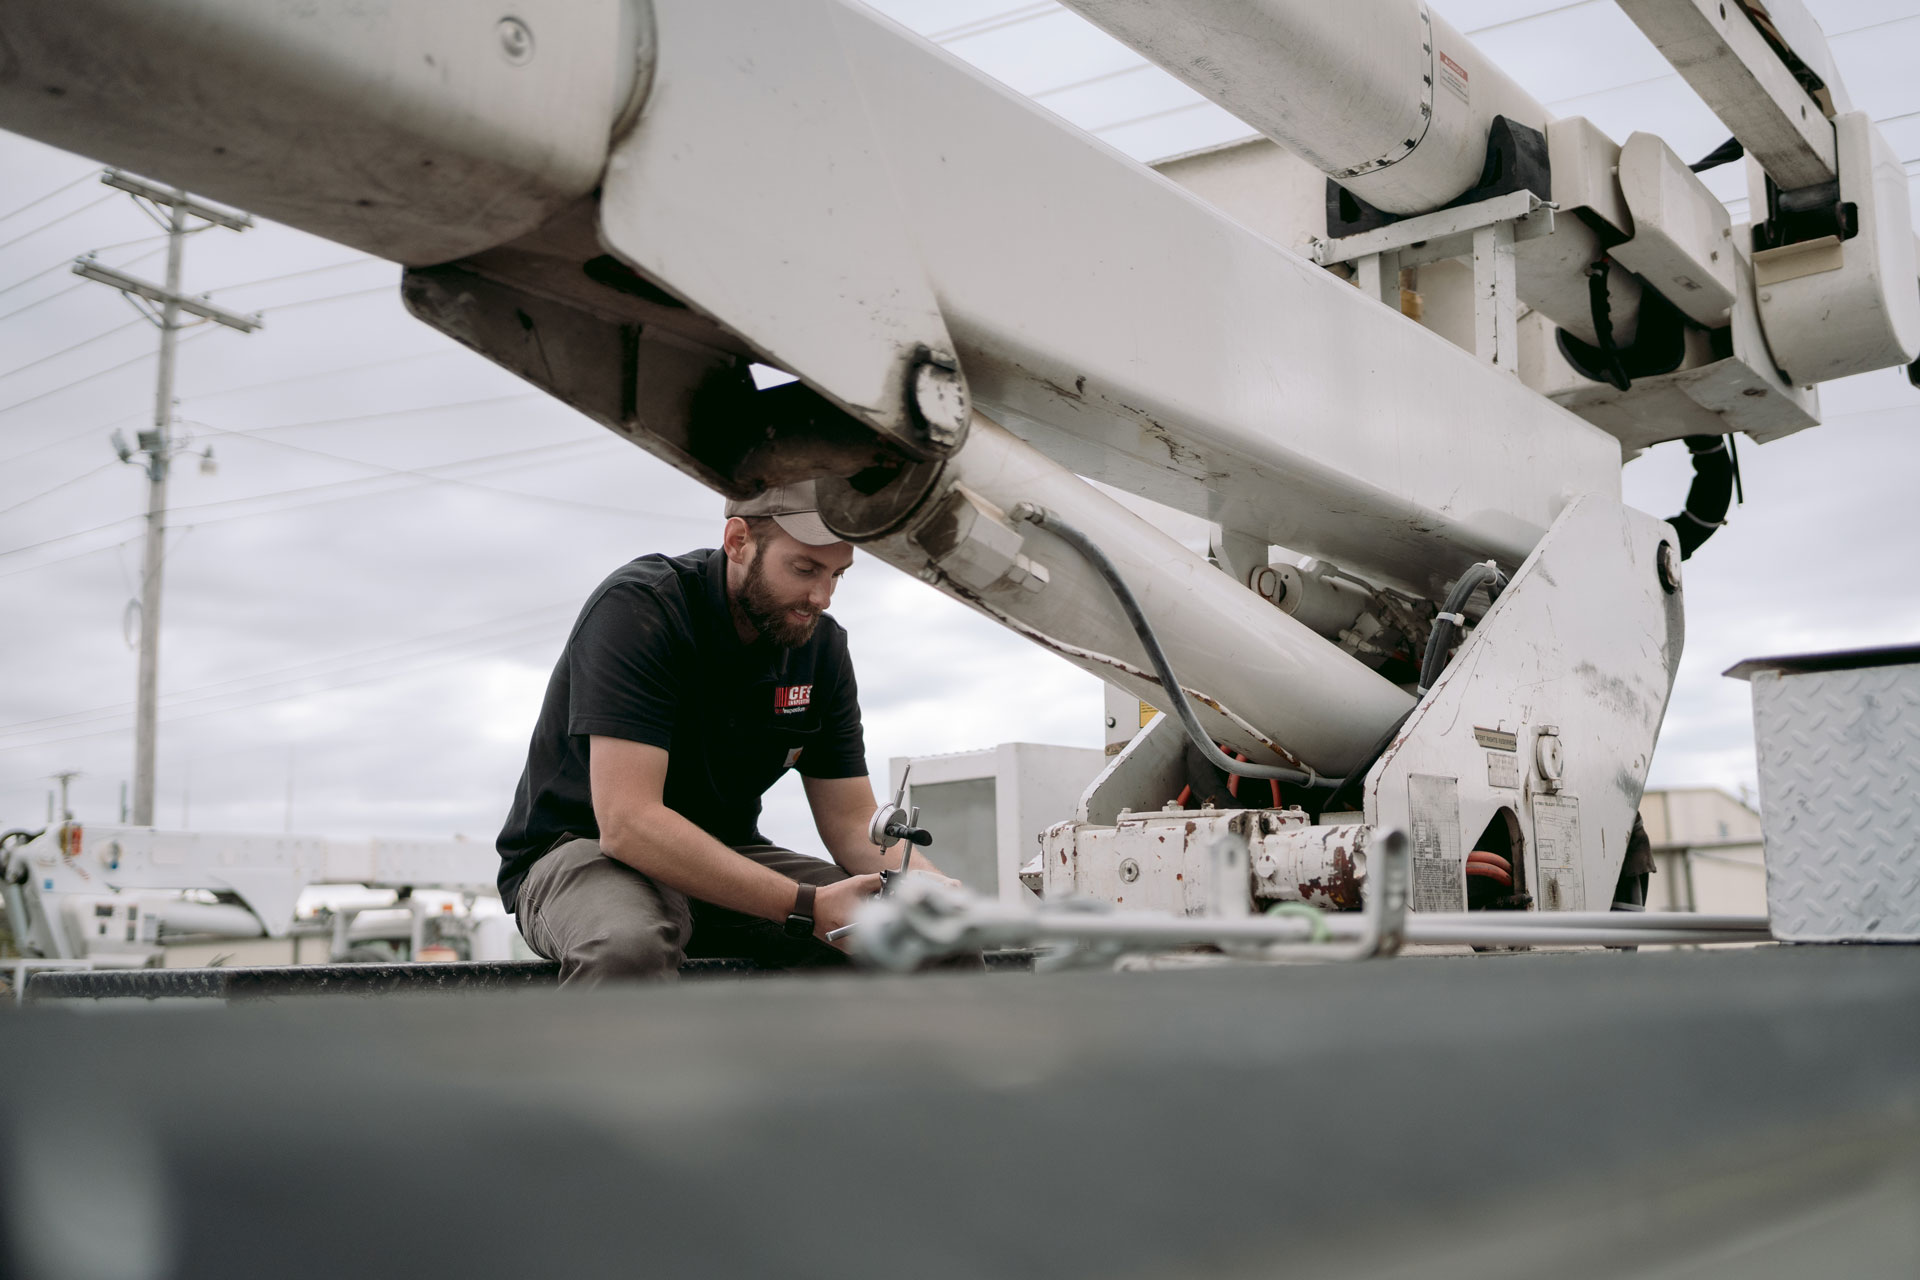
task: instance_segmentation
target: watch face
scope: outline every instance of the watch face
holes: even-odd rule
[[[788,917],[785,923],[785,931],[788,936],[798,939],[811,937],[814,930],[814,922],[811,917],[794,914]]]

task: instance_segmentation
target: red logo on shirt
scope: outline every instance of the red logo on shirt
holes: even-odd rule
[[[813,685],[802,685],[775,687],[775,712],[779,715],[797,714],[809,707]]]

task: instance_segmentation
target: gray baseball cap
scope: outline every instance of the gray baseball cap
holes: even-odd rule
[[[814,481],[804,481],[770,488],[753,497],[728,501],[724,512],[729,517],[770,517],[787,533],[805,545],[824,546],[845,541],[826,526],[819,515]]]

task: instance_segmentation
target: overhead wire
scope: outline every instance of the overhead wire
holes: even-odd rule
[[[497,615],[453,628],[416,635],[207,684],[162,692],[159,699],[204,695],[236,685],[263,680],[280,681],[330,673],[319,669],[339,663],[360,663],[381,655],[395,657],[391,650],[442,641],[454,636],[468,636],[578,603],[563,600]],[[124,712],[136,705],[130,701],[117,701],[62,714],[0,724],[0,736],[12,736],[30,729],[62,727],[59,722],[110,712]]]
[[[116,198],[117,192],[109,191],[90,202],[51,220],[0,244],[0,251],[10,248],[38,234]]]
[[[150,322],[143,316],[137,316],[116,327],[50,354],[36,358],[14,368],[0,373],[0,381],[4,379],[59,358],[125,331],[134,326]]]
[[[233,520],[370,497],[383,497],[448,478],[426,472],[520,458],[535,452],[550,456],[558,450],[602,443],[592,440],[556,445],[543,445],[446,463],[423,470],[423,478],[390,485],[385,488],[328,497],[308,502],[292,502],[273,505],[261,510],[232,512],[180,522],[175,528],[224,523]],[[390,479],[407,481],[408,477],[366,476],[269,492],[265,494],[170,508],[169,518],[185,513],[267,502],[286,497],[336,489],[344,486],[377,484]],[[104,531],[144,518],[143,514],[135,513],[95,526],[0,551],[0,559]],[[623,513],[633,518],[688,522],[699,521],[698,517],[659,515],[637,510]],[[36,564],[0,574],[0,579],[43,566]],[[485,475],[521,465],[516,461],[478,473]]]
[[[355,414],[287,423],[271,424],[233,433],[253,438],[261,436],[265,433],[324,426],[334,426],[401,416],[416,413],[441,412],[544,397],[545,393],[537,391],[507,393],[442,404],[390,410],[369,411]]]
[[[1053,0],[1042,0],[1038,3],[1032,3],[928,33],[925,38],[935,43],[946,44],[1029,22],[1062,11],[1060,5]]]
[[[1210,100],[1203,98],[1198,100],[1089,128],[1086,132],[1097,134],[1107,133],[1118,129],[1180,114],[1214,105]]]
[[[205,291],[210,295],[252,288],[257,286],[313,276],[352,267],[376,264],[391,266],[386,260],[370,256],[364,256],[353,259],[259,279],[215,286]]]
[[[64,297],[70,294],[78,294],[89,284],[95,284],[90,280],[76,280],[72,284],[45,297],[38,297],[30,303],[24,303],[0,316],[0,320],[12,320],[15,315],[22,315],[59,297]],[[153,249],[136,257],[129,257],[125,263],[115,263],[115,268],[124,269],[138,263],[142,263],[151,257],[156,257],[162,249]],[[94,249],[98,254],[105,249]]]
[[[111,469],[124,465],[119,459],[115,458],[98,466],[29,496],[6,507],[0,507],[0,517],[4,517],[21,508],[55,494]]]
[[[314,305],[376,295],[382,295],[398,298],[398,284],[388,284],[361,290],[264,306],[259,310],[265,314],[272,314]]]
[[[319,680],[367,674],[403,674],[424,659],[433,659],[477,646],[487,648],[523,637],[536,638],[553,632],[555,611],[577,609],[577,602],[561,601],[486,622],[369,649],[367,655],[394,648],[415,650],[372,657],[336,655],[272,672],[259,673],[192,689],[170,692],[160,696],[161,711],[176,711],[211,702],[239,698],[244,700],[220,711],[254,705],[259,694],[322,693],[335,686],[330,684],[317,689],[297,688]],[[26,746],[34,743],[3,741],[21,738],[35,739],[133,715],[136,704],[126,702],[0,727],[0,746]],[[426,639],[438,641],[421,647]]]
[[[0,214],[0,222],[6,221],[100,175],[104,170],[96,168],[86,172],[66,183],[4,214]]]
[[[380,359],[316,372],[272,379],[205,392],[195,392],[191,399],[196,403],[254,390],[283,387],[294,383],[323,379],[335,379],[351,373],[431,358],[472,354],[463,348],[448,346],[436,350]]]
[[[59,271],[70,268],[75,258],[63,257],[52,264],[12,284],[0,288],[1,297],[34,281]],[[89,252],[94,255],[110,252],[115,249],[150,243],[168,238],[165,234],[150,235],[95,248]]]
[[[184,715],[159,717],[159,723],[168,725],[310,697],[412,675],[417,675],[481,658],[498,656],[535,645],[549,643],[549,635],[519,639],[402,670],[392,671],[329,685],[320,689],[295,691],[230,706],[190,712]],[[32,741],[0,746],[1,752],[59,745],[91,738],[122,734],[130,731],[126,725],[41,741]]]
[[[344,485],[361,485],[379,482],[386,477],[362,477],[279,490],[254,496],[219,500],[213,502],[171,507],[168,514],[172,517],[187,513],[270,501],[277,498],[338,488]],[[96,532],[101,532],[144,517],[142,513],[134,513],[87,529],[61,535],[16,548],[0,550],[0,559]],[[461,466],[524,454],[532,450],[517,450],[443,465],[448,467]],[[376,496],[410,486],[394,486],[372,494],[355,494],[350,497]],[[272,509],[298,509],[315,504],[309,503],[296,503]],[[220,519],[215,518],[192,523],[217,523]]]
[[[431,481],[577,510],[597,510],[625,516],[646,516],[647,512],[553,495],[534,493],[482,484],[456,477],[435,476],[417,469],[392,467],[364,459],[256,436],[246,432],[209,427],[205,424],[194,424],[219,435],[256,440],[260,443],[325,459],[368,468],[386,475],[423,477]],[[574,444],[603,443],[596,440],[568,442]]]

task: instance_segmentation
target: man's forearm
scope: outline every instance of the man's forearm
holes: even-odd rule
[[[770,920],[784,920],[796,903],[797,882],[734,851],[675,811],[662,806],[613,831],[602,830],[600,843],[603,852],[666,886],[708,903]]]

